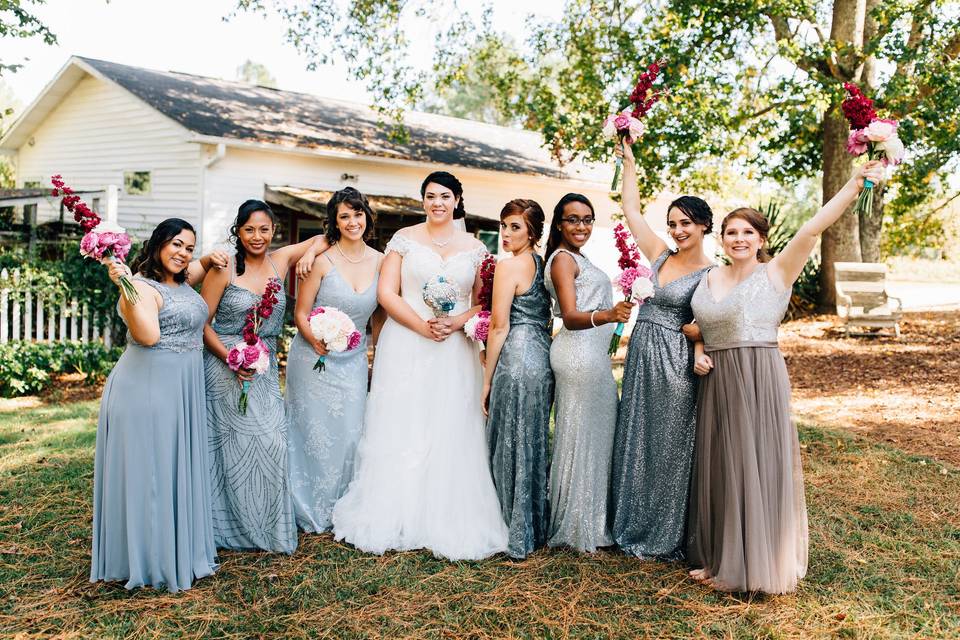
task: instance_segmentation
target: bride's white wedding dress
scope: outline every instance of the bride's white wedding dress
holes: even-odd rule
[[[453,560],[484,558],[506,549],[508,536],[489,469],[481,407],[482,374],[476,346],[460,330],[440,343],[429,340],[388,318],[380,334],[361,440],[358,446],[355,475],[345,495],[335,505],[332,517],[334,536],[368,552],[381,554],[387,550],[429,549],[437,556]],[[403,256],[401,271],[401,296],[424,320],[433,316],[422,300],[423,284],[439,273],[456,282],[463,294],[451,316],[468,309],[476,271],[485,252],[482,246],[444,258],[425,245],[397,233],[386,248]]]

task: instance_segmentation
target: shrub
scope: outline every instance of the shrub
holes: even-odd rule
[[[33,342],[11,342],[0,346],[0,396],[9,397],[39,393],[51,385],[57,375],[69,373],[81,373],[94,382],[102,380],[110,371],[123,351],[122,347],[107,348],[103,343],[57,342],[53,343]]]
[[[786,319],[793,319],[811,314],[815,311],[820,290],[819,278],[820,268],[820,260],[812,256],[806,262],[800,275],[794,284],[790,302],[786,315]],[[767,241],[767,249],[769,254],[773,256],[780,252],[795,235],[799,227],[795,224],[791,224],[787,221],[778,204],[772,201],[765,206],[757,208],[767,217],[770,224],[770,229]]]

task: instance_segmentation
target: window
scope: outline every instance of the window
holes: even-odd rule
[[[151,192],[151,175],[149,171],[127,171],[123,173],[124,181],[124,192],[130,195],[149,195]]]
[[[23,185],[23,189],[32,189],[43,188],[44,186],[43,182],[38,179],[36,180],[24,180]]]
[[[489,252],[495,255],[498,253],[499,247],[499,233],[496,231],[478,230],[478,239],[484,244]]]

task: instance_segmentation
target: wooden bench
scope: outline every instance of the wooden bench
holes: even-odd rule
[[[902,316],[902,303],[900,299],[887,294],[885,284],[887,269],[886,265],[878,263],[838,262],[834,264],[837,302],[837,314],[843,319],[845,335],[850,336],[852,326],[884,328],[892,327],[898,340],[900,336],[899,320]]]

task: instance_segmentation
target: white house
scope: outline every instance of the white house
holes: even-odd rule
[[[464,184],[468,227],[493,246],[500,208],[510,199],[522,197],[538,200],[550,216],[554,202],[567,191],[582,192],[594,202],[599,220],[597,238],[591,241],[600,254],[611,255],[610,216],[619,208],[608,196],[610,169],[575,163],[560,168],[544,148],[539,134],[415,111],[407,114],[408,142],[393,141],[378,124],[374,111],[356,103],[175,72],[162,72],[88,58],[72,57],[0,141],[0,151],[14,155],[18,188],[47,187],[52,174],[61,174],[73,188],[95,191],[110,185],[119,185],[118,222],[142,238],[162,219],[176,215],[195,223],[204,250],[225,239],[238,205],[247,198],[265,199],[275,206],[283,221],[283,239],[308,237],[320,230],[323,207],[331,191],[351,184],[369,196],[378,215],[377,243],[381,246],[395,230],[420,218],[420,183],[428,172],[441,168],[455,173]],[[40,223],[60,215],[50,204],[40,203],[36,216]]]

